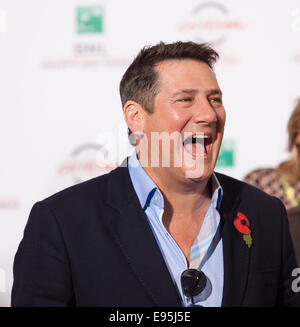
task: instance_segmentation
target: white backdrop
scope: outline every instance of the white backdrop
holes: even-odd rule
[[[115,136],[126,140],[118,89],[120,79],[126,68],[141,47],[163,41],[189,40],[211,42],[219,52],[221,57],[216,67],[217,78],[224,94],[227,122],[223,145],[224,157],[219,163],[218,170],[242,179],[250,170],[259,167],[274,166],[288,157],[285,150],[287,138],[286,122],[300,93],[300,0],[273,1],[269,0],[220,0],[216,1],[132,0],[25,0],[0,0],[0,170],[0,306],[9,306],[12,281],[12,263],[33,203],[65,187],[110,170],[117,164],[112,155],[109,144]],[[99,168],[98,164],[106,161],[106,167]]]

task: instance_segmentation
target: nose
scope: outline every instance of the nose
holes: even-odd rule
[[[216,123],[217,121],[217,115],[215,110],[207,99],[206,98],[204,99],[200,99],[198,103],[195,105],[193,113],[193,118],[195,123],[204,123],[209,124]]]

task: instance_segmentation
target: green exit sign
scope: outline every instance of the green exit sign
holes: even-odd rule
[[[233,167],[235,164],[235,144],[234,140],[225,139],[222,143],[219,155],[217,162],[216,167]]]
[[[84,7],[78,7],[77,6],[76,11],[77,33],[82,34],[88,34],[101,33],[103,32],[103,28],[104,12],[102,7],[100,6],[86,6]]]

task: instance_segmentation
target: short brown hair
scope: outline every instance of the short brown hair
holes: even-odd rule
[[[177,42],[168,44],[161,42],[153,46],[147,46],[142,49],[128,68],[122,78],[120,85],[120,93],[122,105],[124,108],[125,103],[130,100],[137,102],[147,111],[151,113],[153,112],[153,104],[155,95],[159,92],[158,75],[154,68],[160,63],[166,60],[173,60],[192,59],[206,63],[211,69],[220,55],[206,43],[184,42],[179,41]]]
[[[157,72],[154,70],[155,66],[165,60],[179,59],[192,59],[206,63],[211,69],[218,58],[218,53],[209,46],[210,45],[204,43],[200,44],[192,42],[179,42],[167,44],[161,42],[154,46],[147,46],[142,49],[128,68],[122,78],[120,85],[120,94],[123,107],[128,100],[132,100],[140,104],[147,111],[152,112],[153,108],[153,99],[158,90],[157,83]]]

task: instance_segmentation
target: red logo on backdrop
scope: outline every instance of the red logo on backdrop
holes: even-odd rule
[[[63,163],[58,167],[58,175],[63,176],[68,175],[71,179],[73,184],[76,184],[97,176],[99,176],[109,172],[117,167],[118,163],[115,161],[108,161],[109,151],[104,144],[91,143],[87,143],[77,147],[77,148],[72,151],[70,158]]]
[[[239,31],[244,29],[246,24],[237,17],[237,18],[232,17],[230,10],[221,2],[207,1],[209,2],[202,3],[193,8],[189,18],[179,23],[178,27],[178,31],[182,36],[182,37],[200,42],[207,42],[212,43],[215,45],[225,42],[230,33],[234,31]]]

